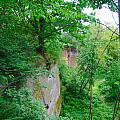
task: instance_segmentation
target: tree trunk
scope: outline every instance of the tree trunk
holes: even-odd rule
[[[89,116],[89,120],[92,120],[92,85],[90,85],[90,111]]]
[[[38,40],[39,44],[39,49],[41,54],[44,55],[44,27],[43,22],[44,24],[44,19],[42,18],[41,17],[39,21],[40,23],[40,32],[38,36],[39,42]]]
[[[118,0],[118,11],[119,23],[119,43],[120,41],[120,0]]]
[[[119,92],[118,95],[116,97],[114,108],[112,120],[115,120],[115,118],[117,114],[119,107],[120,94]],[[119,119],[119,118],[118,117],[118,119]]]

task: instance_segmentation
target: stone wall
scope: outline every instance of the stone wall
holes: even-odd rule
[[[67,65],[71,67],[76,67],[76,50],[75,49],[71,47],[67,47],[64,51],[63,54],[63,58],[66,62]]]
[[[36,76],[29,79],[28,78],[27,85],[28,87],[32,89],[33,93],[33,96],[38,100],[42,100],[48,112],[48,114],[55,114],[59,115],[60,113],[62,98],[60,96],[60,83],[59,72],[58,68],[56,64],[52,64],[49,71],[49,74],[47,73],[42,76]],[[65,60],[67,65],[71,67],[75,67],[76,65],[76,52],[74,48],[70,47],[68,48],[66,48],[63,53],[63,57],[60,59],[64,59]]]
[[[49,74],[45,74],[44,76],[33,77],[33,78],[28,79],[27,84],[27,86],[33,90],[33,94],[36,99],[41,100],[42,100],[48,112],[49,115],[50,113],[50,115],[54,113],[54,114],[58,114],[59,116],[61,106],[60,99],[60,83],[59,72],[58,68],[56,64],[52,64],[51,67],[50,71],[49,71],[50,73]]]

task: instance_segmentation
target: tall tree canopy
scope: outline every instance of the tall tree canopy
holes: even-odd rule
[[[74,70],[69,72],[69,68],[63,70],[66,70],[67,80],[64,75],[65,83],[68,79],[71,81],[75,78],[74,84],[70,82],[70,85],[76,86],[76,88],[72,87],[67,84],[67,90],[73,89],[72,93],[77,97],[78,89],[80,90],[88,87],[86,83],[93,85],[94,81],[92,81],[94,74],[95,70],[92,70],[94,66],[92,62],[96,64],[96,57],[95,50],[97,49],[92,49],[94,46],[91,39],[91,41],[82,42],[86,39],[86,34],[89,30],[85,22],[90,22],[95,21],[94,15],[88,15],[84,13],[84,8],[91,7],[94,9],[98,8],[102,8],[102,4],[108,4],[109,8],[114,11],[119,10],[115,0],[73,0],[69,1],[59,0],[0,0],[0,44],[1,42],[0,49],[0,107],[2,108],[0,111],[0,119],[13,119],[17,120],[22,119],[47,119],[47,114],[46,116],[45,110],[42,104],[41,104],[32,97],[32,93],[28,90],[20,88],[23,87],[28,78],[35,75],[40,73],[42,74],[46,69],[42,68],[38,71],[36,63],[39,61],[44,61],[48,71],[51,64],[59,61],[60,53],[66,44],[69,45],[76,43],[79,45],[79,43],[83,45],[82,48],[86,50],[84,50],[82,55],[84,60],[79,61],[84,63],[88,61],[87,65],[90,69],[86,72],[83,70],[82,76],[79,76]],[[109,68],[111,77],[106,75],[107,80],[105,84],[110,83],[109,80],[114,80],[113,73],[112,69],[116,67],[114,65]],[[110,61],[110,56],[114,62],[114,53],[112,57],[110,52],[108,48],[108,53],[106,59]],[[119,91],[118,82],[117,78],[114,83],[114,88],[117,88]],[[116,92],[109,86],[112,93]],[[78,66],[83,69],[87,66]],[[116,94],[113,96],[107,96],[116,98]],[[95,57],[95,61],[94,59],[89,57]],[[90,82],[89,77],[91,77],[91,81]],[[72,43],[70,39],[73,39]],[[77,72],[81,74],[81,71]],[[94,50],[92,52],[89,50]],[[81,82],[83,84],[80,86]],[[115,64],[116,66],[119,64]],[[117,74],[114,75],[117,76]]]

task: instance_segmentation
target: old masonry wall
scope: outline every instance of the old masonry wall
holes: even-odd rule
[[[42,100],[47,110],[48,114],[54,114],[58,115],[60,114],[62,99],[60,95],[60,85],[59,70],[57,64],[52,64],[49,71],[49,75],[48,73],[43,75],[44,76],[36,76],[29,79],[28,79],[27,83],[27,87],[31,88],[33,91],[33,96],[37,99],[41,101]],[[76,53],[74,49],[68,48],[64,50],[61,59],[63,59],[65,62],[69,67],[76,67],[76,63],[75,58],[76,60]]]
[[[60,83],[59,72],[58,68],[56,64],[52,64],[50,70],[49,69],[49,74],[45,74],[44,76],[39,76],[28,79],[27,83],[27,87],[31,88],[33,90],[33,94],[36,99],[38,100],[42,100],[47,110],[48,114],[55,114],[59,115],[60,113],[61,104],[60,89]]]

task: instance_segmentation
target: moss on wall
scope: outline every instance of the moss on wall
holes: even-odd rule
[[[39,80],[35,80],[34,83],[34,96],[37,100],[41,100],[43,95],[41,94],[43,94],[40,88],[40,85]]]
[[[62,100],[62,96],[59,96],[59,97],[57,101],[54,109],[54,113],[59,115],[60,113],[61,106]]]

